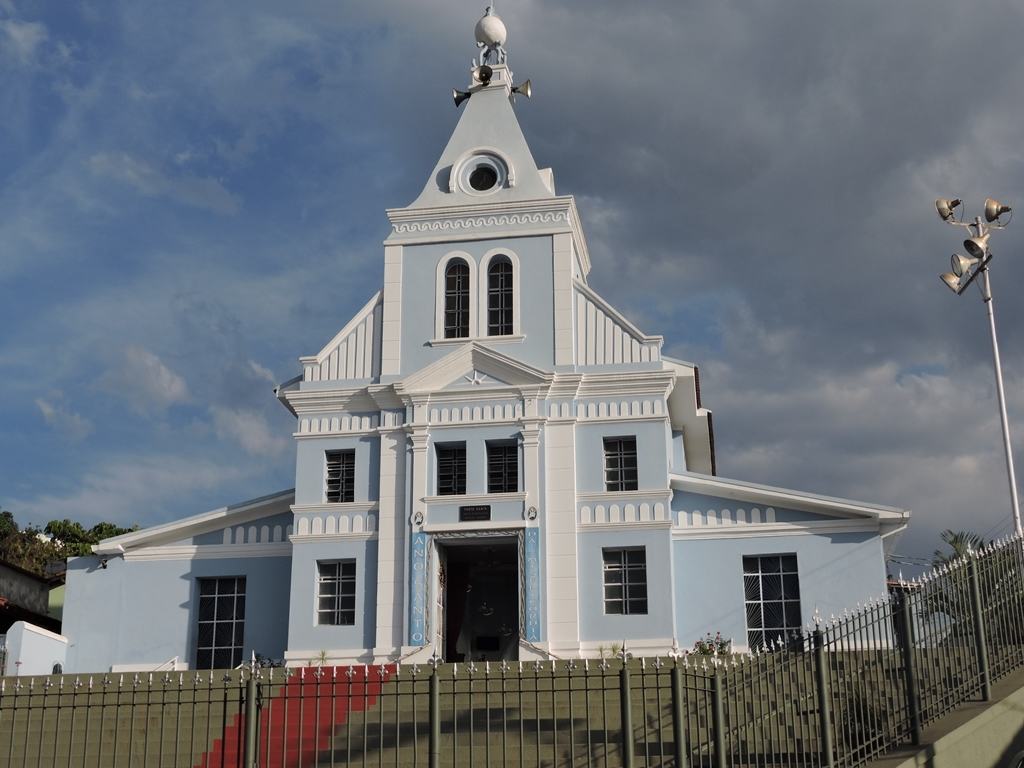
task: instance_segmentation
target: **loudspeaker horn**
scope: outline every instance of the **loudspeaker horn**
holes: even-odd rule
[[[531,98],[532,94],[532,87],[531,80],[528,79],[521,84],[513,87],[511,92],[523,95],[527,98]]]
[[[943,273],[939,277],[947,287],[954,292],[959,294],[960,290],[959,285],[960,281],[958,277],[951,273]]]
[[[984,234],[979,237],[969,238],[964,241],[964,247],[970,256],[976,259],[983,259],[986,255],[988,251],[988,246],[989,234]]]
[[[461,91],[457,89],[453,89],[453,98],[455,106],[458,108],[462,103],[470,98],[472,94],[471,92]]]
[[[958,277],[968,273],[975,265],[979,263],[979,259],[967,257],[960,254],[953,254],[951,257],[951,266],[953,274]]]
[[[985,217],[988,222],[995,222],[1002,214],[1011,212],[1011,207],[1007,206],[992,198],[985,199]]]

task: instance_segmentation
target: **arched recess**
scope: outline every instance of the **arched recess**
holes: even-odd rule
[[[489,329],[489,313],[490,273],[492,265],[501,261],[506,261],[511,266],[512,316],[512,326],[510,334],[492,334],[496,336],[506,335],[517,336],[521,335],[521,277],[520,260],[515,252],[506,248],[494,248],[485,253],[481,261],[479,275],[478,302],[479,310],[478,327],[481,336],[491,336]]]
[[[468,253],[460,251],[454,251],[447,254],[438,261],[435,282],[435,324],[434,339],[445,339],[446,279],[448,269],[452,262],[461,261],[468,267],[468,332],[466,338],[474,338],[477,334],[477,293],[472,287],[477,284],[477,266],[475,261]]]

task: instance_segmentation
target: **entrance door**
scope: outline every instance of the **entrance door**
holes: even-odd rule
[[[465,540],[447,543],[438,548],[446,550],[444,560],[443,606],[443,652],[445,662],[517,660],[520,634],[519,623],[518,543],[516,539],[494,538],[483,540]]]

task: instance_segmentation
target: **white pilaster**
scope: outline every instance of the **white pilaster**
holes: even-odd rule
[[[406,518],[404,485],[405,475],[406,435],[403,429],[381,432],[380,447],[380,477],[379,494],[376,633],[376,648],[379,653],[387,653],[403,646],[404,623],[403,616],[406,569],[405,544],[408,522]]]
[[[576,497],[574,425],[548,422],[545,428],[545,451],[547,503],[544,510],[546,552],[547,638],[550,649],[556,654],[562,649],[575,652],[579,645],[579,612],[577,562]]]
[[[384,305],[383,312],[381,350],[381,375],[398,375],[400,371],[400,359],[402,316],[402,264],[403,250],[402,246],[385,246],[384,284],[383,293]]]
[[[573,365],[574,344],[573,321],[573,240],[571,232],[552,235],[553,249],[554,317],[554,344],[556,365]]]

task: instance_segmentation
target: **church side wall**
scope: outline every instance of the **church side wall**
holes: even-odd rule
[[[678,539],[672,542],[673,567],[677,599],[676,626],[680,647],[686,649],[707,633],[721,632],[723,637],[732,639],[736,648],[747,647],[743,567],[743,557],[752,555],[797,554],[802,624],[812,623],[815,610],[825,619],[873,598],[886,596],[885,566],[880,537],[876,532],[850,532],[827,535],[764,536],[711,539]]]
[[[67,672],[98,672],[110,670],[111,665],[159,665],[177,656],[180,663],[195,666],[197,578],[246,576],[246,598],[243,658],[248,659],[252,651],[273,658],[283,658],[286,643],[289,596],[290,557],[273,557],[152,560],[125,560],[117,556],[108,559],[106,568],[100,568],[100,557],[88,556],[68,560],[64,631],[69,640]]]

